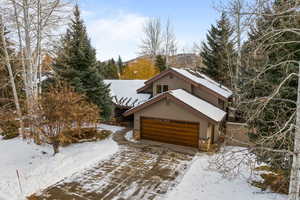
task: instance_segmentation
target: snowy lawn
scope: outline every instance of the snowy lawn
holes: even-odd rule
[[[52,155],[53,153],[52,148],[48,145],[39,146],[27,141],[17,138],[10,140],[0,140],[0,200],[17,200],[24,199],[24,197],[47,187],[48,186],[53,184],[65,177],[67,177],[96,163],[99,161],[107,158],[118,150],[118,145],[110,138],[101,141],[76,144],[71,145],[64,148],[60,148],[60,153],[54,156]],[[110,130],[114,132],[123,129],[121,127],[106,125],[99,125],[100,129]],[[19,186],[17,176],[16,169],[19,173],[22,192]]]
[[[241,171],[241,175],[237,177],[228,179],[224,177],[216,171],[209,168],[209,161],[214,156],[210,156],[204,153],[200,153],[196,155],[190,168],[184,176],[182,180],[167,196],[166,200],[184,200],[182,199],[191,200],[257,200],[286,200],[288,196],[275,194],[268,191],[263,192],[258,188],[252,186],[248,183],[248,179],[250,170],[246,165]]]

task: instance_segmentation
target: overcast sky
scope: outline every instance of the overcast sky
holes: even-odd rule
[[[213,0],[81,0],[80,5],[83,17],[85,21],[92,44],[97,49],[97,58],[103,61],[112,58],[117,58],[119,54],[123,60],[131,59],[137,56],[139,43],[143,35],[142,28],[146,20],[153,17],[160,18],[163,23],[169,18],[173,26],[179,45],[179,52],[190,52],[194,42],[199,42],[205,39],[205,35],[211,24],[215,22],[219,15],[213,8]]]

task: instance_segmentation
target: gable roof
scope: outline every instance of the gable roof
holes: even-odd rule
[[[137,106],[125,112],[123,115],[126,116],[130,115],[146,107],[167,97],[175,102],[185,106],[187,107],[194,112],[198,114],[200,113],[201,115],[206,117],[210,119],[215,122],[220,122],[225,117],[226,113],[222,110],[211,104],[191,94],[182,89],[177,89],[175,90],[171,90],[160,94],[150,99],[144,103]]]
[[[146,80],[104,80],[105,84],[110,84],[110,93],[113,98],[113,103],[114,103],[119,106],[126,107],[133,107],[140,104],[145,102],[146,101],[150,98],[150,94],[139,94],[137,93],[137,89],[143,86],[145,81]]]
[[[149,87],[151,83],[170,73],[177,75],[185,80],[187,80],[195,84],[196,85],[200,85],[208,89],[218,95],[226,99],[227,99],[233,94],[231,90],[226,87],[225,86],[218,83],[202,73],[189,69],[169,68],[169,69],[157,75],[145,82],[145,86],[144,86],[136,91],[140,92]]]

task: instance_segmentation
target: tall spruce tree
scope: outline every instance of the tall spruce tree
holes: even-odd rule
[[[57,56],[54,62],[54,69],[57,73],[58,77],[68,82],[75,88],[76,92],[82,93],[86,95],[89,101],[97,105],[101,111],[101,116],[105,119],[109,119],[112,112],[112,101],[110,94],[109,86],[104,84],[101,74],[98,72],[97,67],[96,54],[95,50],[91,45],[90,40],[88,37],[84,23],[80,16],[80,11],[78,5],[76,5],[73,14],[74,16],[69,26],[65,35],[61,41],[62,45],[58,49]]]
[[[210,30],[208,32],[207,36],[207,41],[202,43],[203,47],[201,54],[203,60],[203,64],[207,67],[203,69],[204,74],[205,73],[217,81],[229,87],[233,86],[232,85],[232,71],[234,71],[233,62],[232,64],[231,59],[234,55],[234,46],[232,42],[231,43],[232,29],[230,23],[226,15],[223,12],[220,19],[217,23],[217,26],[212,25]]]

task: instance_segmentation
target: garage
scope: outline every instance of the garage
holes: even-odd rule
[[[206,148],[208,143],[212,144],[219,139],[219,131],[218,131],[220,124],[225,117],[226,112],[205,101],[198,98],[181,89],[163,92],[162,93],[135,107],[125,112],[123,115],[126,116],[134,115],[133,128],[133,135],[136,140],[144,139],[185,146],[194,147],[201,149]]]
[[[198,139],[199,127],[199,123],[195,123],[182,121],[153,118],[141,117],[141,139],[153,140],[156,141],[174,144],[194,147],[198,147]]]

